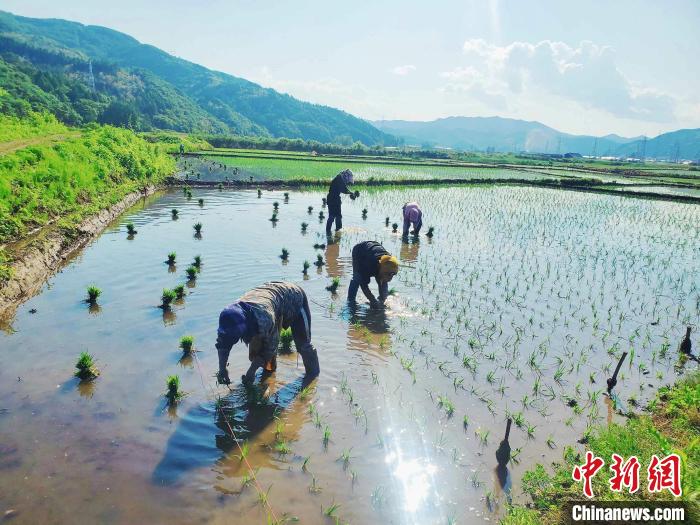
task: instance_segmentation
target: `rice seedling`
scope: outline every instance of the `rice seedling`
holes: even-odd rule
[[[284,198],[285,200],[289,200],[289,194],[288,192],[284,192]]]
[[[317,254],[317,260],[313,264],[319,268],[325,265],[325,263],[321,254]]]
[[[330,285],[326,287],[326,290],[331,292],[332,294],[336,294],[338,288],[340,284],[340,278],[338,277],[333,277]]]
[[[190,335],[186,335],[181,337],[179,342],[179,346],[185,354],[189,354],[193,351],[194,337]]]
[[[309,215],[311,215],[313,211],[313,206],[308,206],[307,211]]]
[[[340,507],[340,505],[339,504],[333,503],[333,504],[325,509],[323,509],[323,513],[325,516],[333,518]]]
[[[175,264],[176,260],[176,252],[170,252],[167,256],[166,264],[170,265],[171,266]]]
[[[322,488],[317,484],[317,482],[316,478],[312,476],[312,482],[310,486],[309,487],[309,492],[316,494],[321,492]]]
[[[310,264],[306,259],[303,264],[303,269],[302,271],[303,275],[307,275],[308,274],[308,270],[310,266]]]
[[[351,454],[352,446],[351,448],[343,451],[337,461],[342,461],[344,469],[348,467],[351,457],[350,452]]]
[[[319,221],[323,221],[325,219],[325,215],[323,211],[321,210],[318,215],[318,217]]]
[[[367,208],[364,208],[362,211],[362,218],[365,219],[367,218],[367,214],[368,212]]]
[[[279,204],[276,200],[274,203],[273,201],[273,210],[276,211],[279,209]]]
[[[307,472],[308,470],[308,464],[311,458],[311,456],[306,456],[308,457],[305,457],[302,464],[301,469],[303,472]]]
[[[194,281],[196,278],[199,271],[197,267],[196,267],[192,265],[185,270],[187,276],[190,281]]]
[[[327,200],[324,196],[322,199],[322,207],[325,207],[327,204]]]
[[[176,299],[180,299],[184,298],[185,294],[186,294],[184,285],[181,284],[176,286],[172,289],[174,291],[176,295]]]
[[[324,447],[327,447],[329,440],[330,442],[331,435],[331,431],[328,425],[327,424],[324,428],[323,437],[323,443]]]
[[[180,385],[180,379],[178,375],[169,375],[166,380],[166,387],[167,389],[164,395],[168,400],[171,405],[176,403],[187,394],[181,390]]]
[[[250,450],[250,445],[248,441],[242,441],[244,442],[240,445],[239,450],[240,454],[235,454],[232,456],[236,458],[240,461],[238,462],[243,462],[244,458],[245,460],[249,454]]]
[[[191,199],[193,195],[191,191],[192,190],[186,189],[185,194],[186,198],[189,200]]]
[[[257,197],[260,198],[261,198],[262,194],[262,190],[261,189],[257,189]]]
[[[198,201],[199,206],[202,207],[204,204],[204,200],[203,198],[199,198]]]
[[[427,234],[426,232],[426,237],[431,238],[433,237],[434,233],[434,227],[432,226],[431,225],[428,229]]]
[[[201,255],[195,255],[191,266],[195,267],[197,269],[198,273],[201,269],[202,264],[202,260]]]
[[[450,399],[445,396],[438,396],[438,405],[445,410],[446,414],[450,417],[454,414],[455,409],[454,405]]]
[[[170,289],[163,289],[161,297],[161,308],[165,310],[169,309],[172,303],[177,297],[176,292]]]
[[[82,381],[89,381],[97,377],[100,373],[94,361],[94,357],[86,351],[82,351],[75,365],[76,371],[74,375]]]
[[[303,222],[301,224],[301,232],[305,234],[309,225],[307,224],[309,223]]]
[[[556,448],[556,444],[552,436],[551,435],[547,438],[546,442],[547,446],[551,449],[552,449]]]
[[[126,224],[127,234],[130,236],[132,236],[138,233],[133,223],[130,222]]]
[[[392,231],[393,233],[397,233],[399,224],[395,222],[392,225]]]
[[[289,328],[285,328],[280,331],[278,351],[282,354],[287,354],[291,353],[291,346],[293,341],[293,337],[291,327]]]
[[[272,485],[270,485],[267,490],[268,491],[258,491],[257,495],[258,499],[258,503],[262,506],[264,506],[268,504],[269,498],[269,493],[271,489]]]
[[[171,211],[172,220],[173,219],[177,219],[178,217],[178,213],[179,213],[177,209],[173,208]]]
[[[195,230],[195,234],[199,235],[200,233],[201,235],[202,225],[202,224],[198,222],[193,225],[193,229]]]
[[[97,286],[92,285],[87,288],[87,295],[86,302],[92,305],[96,304],[98,299],[102,292]]]
[[[309,396],[315,392],[315,387],[313,387],[309,385],[310,386],[306,386],[300,390],[298,397],[302,401],[306,400]]]
[[[222,191],[224,186],[223,187],[223,183],[219,183],[217,186],[217,189],[220,191]]]
[[[280,256],[279,256],[282,260],[283,261],[288,261],[289,256],[289,252],[286,248],[282,248],[282,250]]]
[[[286,441],[282,440],[275,442],[274,447],[273,447],[276,452],[282,455],[285,455],[291,453],[291,449]]]
[[[278,215],[276,211],[274,213],[273,211],[271,218],[268,220],[274,224],[278,222]]]
[[[535,432],[536,426],[532,425],[528,423],[527,426],[526,430],[527,432],[528,438],[533,438],[535,434]]]

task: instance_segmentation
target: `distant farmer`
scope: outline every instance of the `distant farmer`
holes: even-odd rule
[[[355,302],[358,288],[361,288],[373,308],[377,307],[384,303],[388,295],[388,284],[398,272],[399,264],[397,258],[393,256],[379,243],[375,241],[364,241],[354,246],[352,252],[353,276],[349,286],[348,295],[348,300],[351,304]],[[376,280],[379,290],[379,301],[374,297],[368,286],[372,277]]]
[[[179,146],[179,150],[181,155],[184,154],[185,151],[184,144],[181,143]]]
[[[245,385],[252,383],[259,368],[264,368],[263,376],[271,375],[276,369],[276,359],[280,329],[291,327],[294,342],[297,350],[302,357],[307,379],[312,379],[320,373],[319,363],[317,353],[311,343],[310,312],[306,295],[302,288],[292,283],[277,281],[273,281],[262,285],[247,292],[235,302],[225,308],[220,314],[217,340],[216,345],[219,361],[218,382],[225,384],[230,383],[227,367],[229,354],[233,345],[241,340],[248,346],[250,366],[246,374],[241,377]]]
[[[413,225],[413,235],[418,235],[422,226],[422,212],[417,202],[409,202],[403,205],[403,238],[408,236],[410,226]]]
[[[338,174],[331,182],[327,198],[328,212],[328,217],[326,225],[326,234],[331,236],[331,227],[334,221],[336,232],[342,228],[341,194],[347,194],[351,196],[350,198],[354,200],[359,192],[352,193],[347,186],[353,184],[353,174],[348,168]]]

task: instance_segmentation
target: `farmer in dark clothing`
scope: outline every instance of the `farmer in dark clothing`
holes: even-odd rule
[[[341,172],[332,180],[327,197],[328,212],[328,217],[326,225],[326,234],[331,236],[331,226],[335,220],[336,231],[340,230],[342,226],[341,194],[347,194],[351,196],[350,198],[354,200],[359,193],[357,192],[353,193],[347,187],[353,183],[353,173],[348,169]]]
[[[356,244],[352,251],[353,275],[348,292],[348,300],[351,304],[355,302],[358,288],[361,288],[373,308],[385,303],[388,294],[388,284],[398,272],[399,264],[397,258],[393,256],[379,243],[375,241],[366,241]],[[368,286],[372,277],[376,280],[379,290],[379,301],[374,297]]]
[[[243,382],[249,384],[254,380],[256,371],[262,367],[266,376],[276,371],[276,359],[280,330],[290,326],[296,348],[302,358],[306,374],[306,379],[312,379],[320,373],[317,353],[311,343],[310,314],[306,293],[299,286],[286,282],[276,281],[267,283],[251,290],[223,310],[220,315],[216,346],[219,359],[218,382],[225,384],[230,384],[227,368],[229,354],[232,346],[241,340],[248,346],[251,364],[247,372],[242,378]]]

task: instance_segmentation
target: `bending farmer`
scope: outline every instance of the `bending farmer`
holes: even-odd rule
[[[388,295],[388,284],[397,273],[399,265],[397,258],[389,254],[381,244],[375,241],[366,241],[355,245],[352,251],[353,275],[348,292],[348,302],[355,303],[358,287],[360,287],[372,306],[376,307],[384,303]],[[369,288],[370,277],[375,277],[379,290],[379,301],[374,297]]]
[[[218,353],[219,363],[218,382],[225,384],[230,384],[227,368],[229,354],[232,346],[241,340],[248,346],[251,365],[242,379],[244,383],[252,383],[258,368],[264,368],[264,375],[273,373],[276,369],[276,356],[279,343],[279,334],[281,329],[290,327],[296,348],[302,358],[306,374],[306,379],[312,379],[320,373],[317,353],[311,344],[310,315],[307,297],[302,288],[292,283],[276,281],[267,283],[251,290],[223,310],[220,315],[216,346]]]
[[[335,220],[336,231],[340,230],[342,226],[341,194],[349,194],[353,200],[360,192],[352,193],[347,186],[353,184],[353,173],[348,169],[341,172],[332,180],[327,197],[328,213],[328,217],[326,225],[326,234],[331,236],[331,226]]]
[[[417,202],[409,202],[403,205],[403,237],[408,237],[409,229],[412,223],[414,229],[412,233],[414,235],[418,235],[422,226],[422,212]]]

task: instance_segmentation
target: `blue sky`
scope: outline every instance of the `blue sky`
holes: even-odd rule
[[[509,117],[536,120],[570,133],[649,135],[684,127],[700,127],[700,2],[693,0],[542,1],[508,0],[339,2],[329,1],[230,0],[226,1],[152,1],[3,0],[1,9],[26,16],[63,18],[120,30],[175,55],[283,91],[301,99],[337,107],[367,119],[429,120],[452,115]]]

